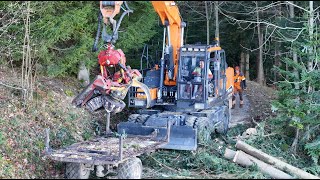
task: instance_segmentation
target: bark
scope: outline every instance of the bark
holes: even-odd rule
[[[245,74],[246,80],[250,80],[249,73],[249,59],[250,55],[249,57],[250,54],[248,53],[244,54],[247,56],[245,56],[246,62]]]
[[[299,138],[299,130],[297,127],[296,130],[295,138],[291,146],[291,149],[290,149],[293,154],[296,154],[296,151]]]
[[[263,33],[261,31],[260,23],[258,23],[257,28],[258,33],[259,49],[258,67],[257,82],[261,85],[265,85],[264,69],[263,66]],[[257,11],[257,22],[259,22],[259,11]],[[256,1],[256,6],[258,9],[258,1]]]
[[[294,68],[294,72],[295,80],[296,83],[294,83],[295,87],[295,89],[300,89],[299,85],[300,84],[296,82],[299,81],[299,75],[298,71]],[[291,3],[293,4],[291,4],[289,4],[289,10],[290,10],[289,14],[291,19],[293,20],[294,18],[294,7],[295,6],[291,5],[294,4],[294,1],[288,1]],[[293,52],[293,61],[296,63],[298,63],[297,53],[294,50]]]
[[[219,25],[218,10],[218,1],[216,1],[214,2],[215,6],[215,28],[216,26],[215,31],[215,37],[219,39]]]
[[[208,11],[208,7],[207,3],[209,2],[205,1],[205,5],[206,17],[206,21],[207,25],[206,23],[207,27],[207,44],[208,46],[210,42],[210,38],[209,25],[210,24],[209,21],[210,23],[209,19],[210,21]]]
[[[22,70],[21,85],[23,89],[26,89],[26,93],[23,95],[23,99],[26,100],[31,101],[33,98],[33,89],[34,85],[33,79],[34,79],[32,74],[33,68],[32,69],[33,64],[31,55],[30,36],[30,14],[31,10],[30,5],[30,1],[27,1],[26,4],[27,8],[26,13],[26,17],[24,20],[24,25],[25,31],[24,36],[23,51]]]
[[[310,13],[309,22],[309,36],[310,42],[313,42],[314,40],[314,21],[314,14],[313,1],[309,1],[309,9],[310,7],[309,15]],[[310,47],[309,52],[308,70],[310,72],[314,71],[313,70],[313,66],[314,62],[313,62],[315,58],[314,55],[316,52],[313,51],[316,50],[316,47],[313,47],[314,45]],[[310,138],[310,134],[309,131],[310,127],[309,123],[306,127],[306,140],[309,140]],[[313,87],[309,81],[308,92],[308,93],[312,93],[313,91]],[[308,114],[310,114],[310,111],[307,111]]]
[[[245,53],[243,52],[241,52],[240,57],[240,68],[241,72],[243,72],[244,74],[245,70],[244,72],[245,62]]]
[[[225,150],[224,157],[229,160],[232,160],[234,157],[236,153],[237,152],[230,149],[226,148]]]
[[[268,164],[252,156],[247,154],[240,150],[238,150],[235,154],[233,161],[234,162],[241,165],[242,166],[246,167],[253,166],[255,163],[261,172],[270,176],[273,178],[278,179],[292,179],[294,178],[290,175]]]
[[[275,42],[275,54],[274,65],[279,67],[280,65],[280,54],[279,56],[280,52],[279,49],[280,45],[279,45],[280,43],[279,42]],[[274,82],[277,82],[277,78],[278,74],[275,70],[274,72]]]
[[[281,66],[280,54],[281,42],[275,41],[275,58],[274,65],[278,67],[282,67]],[[282,11],[281,6],[279,6],[278,10],[277,8],[277,13],[276,13],[281,20],[282,17],[281,13]],[[277,71],[274,71],[274,82],[277,82],[279,74]]]
[[[303,179],[320,179],[320,178],[316,176],[306,172],[289,164],[284,162],[261,151],[249,145],[242,141],[238,140],[236,144],[236,148],[243,151],[248,154],[264,162],[274,166],[279,169],[287,172],[293,175],[295,175]]]

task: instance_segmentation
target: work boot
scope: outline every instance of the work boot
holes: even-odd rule
[[[240,104],[240,108],[244,107],[243,106],[243,104]]]

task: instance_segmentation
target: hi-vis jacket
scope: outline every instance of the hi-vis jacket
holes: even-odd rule
[[[235,90],[241,90],[242,88],[242,84],[241,86],[242,83],[241,82],[245,80],[245,77],[242,72],[239,73],[234,75],[234,86]]]

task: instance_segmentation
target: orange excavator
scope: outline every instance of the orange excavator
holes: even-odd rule
[[[173,1],[152,1],[152,5],[159,16],[164,27],[162,56],[159,63],[152,67],[147,69],[145,74],[126,65],[125,55],[121,49],[115,49],[114,45],[118,38],[117,32],[124,15],[132,12],[124,1],[100,1],[100,11],[97,35],[92,51],[98,50],[97,45],[100,35],[101,23],[103,27],[102,37],[105,49],[98,54],[98,60],[101,71],[94,81],[90,84],[73,100],[73,104],[79,107],[85,107],[91,111],[96,111],[100,109],[106,109],[107,115],[106,132],[104,136],[73,144],[58,150],[51,149],[49,145],[49,129],[46,130],[45,152],[51,159],[62,162],[66,162],[65,177],[69,179],[89,179],[92,170],[96,172],[97,177],[104,177],[109,174],[114,174],[117,166],[116,174],[119,179],[140,179],[142,172],[142,161],[137,157],[144,153],[151,152],[157,149],[196,150],[198,141],[205,141],[210,139],[210,135],[215,132],[225,134],[228,130],[232,94],[233,90],[233,68],[227,67],[225,52],[219,45],[218,40],[213,45],[195,44],[184,44],[183,38],[185,23],[181,19],[178,7]],[[128,96],[128,106],[136,108],[138,113],[130,115],[128,121],[117,124],[117,133],[110,132],[110,113],[120,113],[126,105],[122,100]],[[111,25],[113,30],[111,34],[106,33],[106,25]],[[125,10],[117,22],[114,18],[119,13],[121,9]]]
[[[118,37],[117,31],[125,14],[132,12],[124,1],[100,1],[99,25],[103,18],[103,27],[102,38],[105,43],[106,50],[100,52],[98,56],[101,72],[94,81],[75,98],[73,103],[79,107],[84,106],[93,111],[103,107],[109,112],[119,113],[125,106],[124,97],[128,95],[128,106],[136,108],[138,113],[130,115],[127,122],[122,122],[117,125],[117,132],[135,135],[147,135],[157,132],[157,137],[161,139],[168,134],[167,124],[171,125],[169,143],[163,146],[164,149],[193,150],[197,149],[197,142],[213,132],[226,134],[229,126],[231,100],[233,89],[233,68],[227,66],[225,52],[219,45],[219,39],[212,45],[200,44],[184,44],[183,40],[185,23],[181,19],[177,4],[173,1],[151,1],[152,5],[159,16],[163,26],[163,37],[162,56],[158,64],[153,67],[148,68],[144,75],[137,70],[133,70],[125,65],[125,55],[120,49],[115,50],[114,45]],[[122,15],[118,23],[113,18],[119,13],[122,3],[128,8]],[[105,33],[105,27],[108,23],[113,25],[113,34],[109,35]],[[119,66],[121,70],[111,73],[106,69],[110,67]],[[93,50],[97,50],[96,45],[98,41],[100,32],[100,25],[98,31]]]

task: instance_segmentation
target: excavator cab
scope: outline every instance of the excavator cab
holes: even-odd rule
[[[210,45],[185,45],[180,51],[178,78],[177,85],[178,83],[177,100],[177,107],[185,110],[189,109],[190,111],[207,109],[210,108],[220,100],[224,100],[226,95],[230,94],[232,89],[232,88],[229,82],[227,86],[227,80],[232,78],[232,73],[229,69],[227,74],[226,74],[228,67],[226,61],[225,54],[224,50],[219,47],[214,46]],[[225,89],[228,87],[229,89]]]

